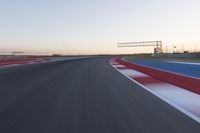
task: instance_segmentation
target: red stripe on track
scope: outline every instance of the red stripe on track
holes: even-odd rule
[[[150,77],[133,77],[133,79],[143,84],[158,84],[163,83],[163,82],[157,79]]]

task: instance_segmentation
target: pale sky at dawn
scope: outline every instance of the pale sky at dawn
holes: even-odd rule
[[[200,0],[0,0],[0,51],[25,51],[29,53],[48,54],[56,53],[59,54],[99,54],[126,53],[147,52],[152,51],[152,48],[147,49],[141,48],[117,48],[116,45],[118,42],[137,41],[162,40],[164,44],[169,46],[176,45],[181,48],[184,43],[186,48],[193,49],[200,44]]]

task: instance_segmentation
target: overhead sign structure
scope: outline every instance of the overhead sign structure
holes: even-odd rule
[[[144,41],[142,42],[130,42],[118,43],[118,47],[144,47],[151,46],[155,46],[154,51],[155,55],[156,54],[164,52],[162,50],[162,41]]]
[[[5,51],[0,51],[0,54],[7,54],[11,55],[24,54],[26,52],[18,51],[9,51],[11,52]]]

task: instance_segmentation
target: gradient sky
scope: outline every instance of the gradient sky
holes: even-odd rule
[[[143,48],[117,48],[116,43],[121,42],[132,41],[163,40],[165,45],[171,46],[175,44],[181,49],[184,43],[185,47],[193,50],[198,47],[198,43],[200,43],[200,0],[0,0],[0,51],[25,51],[29,53],[48,54],[56,53],[63,54],[79,54],[128,53],[147,52],[152,51],[152,48],[147,49]]]

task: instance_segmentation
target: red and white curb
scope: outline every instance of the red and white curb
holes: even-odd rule
[[[51,61],[47,59],[32,59],[30,60],[25,60],[11,61],[8,60],[6,63],[6,61],[2,62],[0,60],[0,67],[3,67],[16,66],[28,64],[31,64],[45,62]]]
[[[163,100],[175,108],[188,116],[196,121],[200,123],[200,95],[190,91],[171,84],[162,81],[149,76],[136,70],[127,68],[126,66],[122,65],[115,61],[115,59],[111,59],[110,62],[110,63],[114,68],[125,76],[132,81],[137,84],[144,88],[146,90]]]

